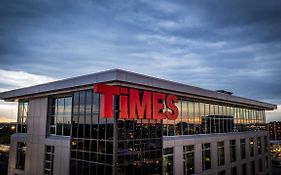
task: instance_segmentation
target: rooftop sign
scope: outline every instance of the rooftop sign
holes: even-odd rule
[[[119,118],[124,119],[166,119],[173,120],[177,119],[178,115],[178,109],[176,105],[178,101],[176,96],[162,93],[147,91],[142,91],[141,94],[139,90],[131,88],[130,89],[123,87],[115,86],[111,86],[103,84],[94,84],[94,92],[101,94],[100,99],[100,116],[104,118],[112,118],[112,100],[114,95],[119,97]]]

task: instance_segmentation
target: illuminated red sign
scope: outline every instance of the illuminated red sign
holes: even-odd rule
[[[94,92],[101,94],[100,99],[100,116],[104,118],[112,118],[112,103],[113,95],[119,96],[119,118],[124,119],[164,119],[175,120],[178,116],[178,109],[176,105],[175,105],[178,101],[176,95],[171,95],[155,92],[146,91],[142,91],[142,93],[140,96],[139,90],[130,88],[130,89],[124,87],[112,86],[101,84],[94,84]]]

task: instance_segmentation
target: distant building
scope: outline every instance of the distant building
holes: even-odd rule
[[[276,105],[266,103],[187,85],[138,74],[121,70],[111,70],[102,72],[1,93],[0,98],[9,101],[18,101],[18,113],[17,132],[11,138],[11,146],[8,175],[19,175],[92,175],[182,175],[193,174],[200,175],[264,175],[271,174],[271,165],[269,147],[269,136],[266,130],[266,122],[265,111],[276,109]]]
[[[267,124],[267,129],[269,132],[270,140],[281,140],[281,121],[273,121],[275,122],[271,122]]]

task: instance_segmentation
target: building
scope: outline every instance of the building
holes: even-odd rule
[[[281,122],[279,121],[273,121],[275,122],[271,122],[267,123],[267,129],[269,132],[269,133],[270,140],[281,140]]]
[[[31,175],[48,174],[60,175],[67,174],[75,175],[82,174],[115,174],[119,175],[128,174],[132,175],[151,174],[179,175],[184,174],[217,174],[221,175],[248,174],[271,174],[271,166],[268,141],[269,137],[265,124],[265,110],[272,110],[278,107],[274,105],[218,92],[204,89],[117,69],[63,80],[1,93],[0,98],[9,101],[18,101],[19,106],[18,111],[17,133],[11,136],[11,150],[9,162],[9,175],[15,175],[27,174]]]

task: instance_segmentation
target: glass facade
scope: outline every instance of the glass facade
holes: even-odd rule
[[[71,123],[72,107],[72,99],[71,95],[62,95],[55,97],[51,97],[49,101],[49,106],[50,104],[49,110],[50,108],[48,117],[49,121],[49,134],[52,135],[70,136]]]
[[[71,174],[85,174],[83,175],[92,174],[112,174],[113,170],[113,119],[106,119],[99,117],[99,95],[94,93],[91,89],[86,91],[74,92],[73,97],[73,110],[71,140]]]
[[[71,174],[114,174],[137,174],[158,174],[162,172],[162,124],[161,120],[147,119],[130,119],[124,120],[118,118],[118,98],[114,97],[113,100],[113,118],[101,118],[99,115],[99,107],[100,95],[95,93],[91,90],[74,92],[73,97],[73,114],[72,121],[71,144]]]
[[[249,131],[260,130],[264,129],[264,111],[260,110],[242,108],[211,103],[180,99],[176,105],[180,111],[177,120],[133,119],[123,119],[119,118],[119,96],[112,97],[113,101],[112,110],[113,114],[113,118],[104,118],[100,117],[100,95],[90,89],[49,97],[48,128],[49,135],[71,136],[71,166],[70,174],[77,175],[98,174],[102,175],[113,174],[121,175],[130,174],[134,175],[151,174],[173,174],[173,149],[162,149],[163,145],[162,140],[163,136],[189,135]],[[194,174],[194,145],[183,146],[184,174]],[[205,170],[211,169],[211,143],[206,143],[202,145],[202,169]],[[224,142],[217,142],[218,166],[225,166],[225,153]],[[230,140],[230,148],[231,162],[236,161],[236,140]],[[246,144],[245,139],[241,139],[241,159],[246,158]],[[140,98],[143,92],[139,89]],[[251,149],[251,142],[249,139],[250,145]]]
[[[117,146],[117,163],[117,174],[159,174],[162,170],[162,132],[161,121],[153,120],[142,119],[134,120],[123,120],[119,119],[117,122],[117,139],[118,137]],[[164,158],[167,162],[170,158],[168,155],[168,157]],[[167,150],[164,155],[164,157],[166,156]],[[167,164],[169,172],[169,166]]]
[[[183,147],[183,151],[184,167],[184,175],[187,175],[194,174],[194,153],[195,155],[194,145],[187,145],[189,146],[185,146]]]
[[[26,143],[22,142],[18,142],[17,145],[17,149],[16,164],[16,168],[19,169],[24,170],[25,164],[26,150],[27,146],[26,148]]]
[[[52,146],[46,145],[45,148],[45,153],[44,168],[44,174],[47,175],[52,175],[53,173],[54,156],[54,146]]]
[[[28,106],[28,101],[24,100],[20,100],[18,104],[18,109],[17,126],[17,132],[20,133],[27,133],[27,121],[29,105]]]
[[[163,120],[163,136],[185,135],[202,134],[217,133],[234,132],[253,131],[266,130],[265,123],[265,114],[264,110],[252,109],[214,104],[206,102],[200,102],[183,100],[179,100],[177,104],[179,111],[179,117],[175,121]]]

